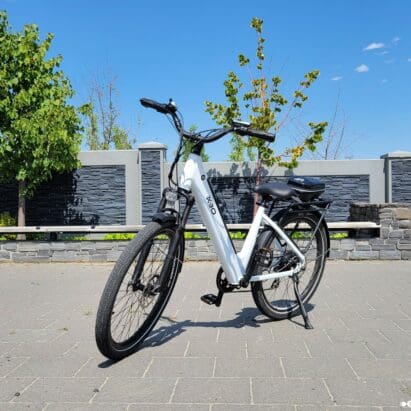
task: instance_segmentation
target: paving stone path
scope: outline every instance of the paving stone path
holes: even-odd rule
[[[119,363],[108,362],[98,351],[94,341],[94,322],[98,300],[111,266],[104,264],[0,264],[0,410],[134,410],[145,411],[198,410],[202,411],[333,410],[376,410],[407,409],[406,402],[411,400],[411,262],[330,262],[318,291],[312,301],[310,316],[315,329],[307,331],[302,327],[300,317],[292,321],[270,322],[255,309],[250,293],[243,292],[226,296],[220,309],[200,303],[199,295],[214,291],[214,278],[218,267],[215,262],[186,264],[163,318],[143,349]]]

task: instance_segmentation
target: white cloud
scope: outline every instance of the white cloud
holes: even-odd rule
[[[390,53],[387,51],[383,51],[376,54],[381,55],[386,55]]]
[[[342,80],[342,76],[335,76],[330,79],[333,81],[338,81]]]
[[[367,51],[371,50],[380,49],[385,47],[385,44],[383,43],[378,43],[374,42],[372,43],[371,43],[363,49],[363,51]]]
[[[359,73],[369,72],[368,71],[370,70],[369,67],[364,64],[361,64],[361,65],[355,68],[355,71]]]
[[[411,57],[406,60],[411,63]]]
[[[395,37],[390,41],[394,44],[398,43],[398,42],[402,39],[398,36]]]

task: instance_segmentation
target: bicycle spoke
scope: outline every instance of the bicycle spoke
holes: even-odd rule
[[[130,267],[129,271],[125,276],[122,283],[119,288],[118,294],[112,310],[111,323],[112,336],[114,340],[118,342],[127,341],[144,323],[157,301],[158,293],[154,291],[164,263],[168,250],[170,239],[169,235],[166,240],[155,238],[149,242],[149,248],[142,251],[137,257],[137,260],[142,255],[148,255],[143,267],[136,264]],[[140,271],[136,273],[136,268]]]

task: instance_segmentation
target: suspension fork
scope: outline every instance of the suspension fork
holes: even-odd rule
[[[178,266],[176,274],[180,273],[182,267],[184,256],[184,248],[182,253],[178,257],[176,260],[176,255],[178,252],[178,248],[181,247],[181,243],[184,242],[184,238],[185,226],[189,217],[190,213],[195,201],[194,196],[182,189],[178,187],[178,191],[181,196],[185,198],[186,204],[182,215],[178,222],[176,230],[172,240],[171,241],[167,255],[162,269],[160,274],[160,278],[159,282],[160,286],[160,291],[164,290],[168,286],[170,281],[169,274],[171,272],[172,266],[175,262]]]
[[[164,260],[165,261],[160,274],[158,291],[163,290],[168,284],[168,275],[176,258],[175,258],[182,241],[184,241],[184,236],[185,226],[194,203],[194,197],[190,194],[183,192],[182,195],[186,200],[186,205],[182,217],[177,219],[177,224],[175,234],[171,240],[167,254]],[[145,263],[151,249],[152,243],[150,242],[144,246],[137,261],[130,283],[135,287],[138,285],[136,283],[144,268]],[[166,204],[165,195],[166,189],[163,193],[163,197],[160,203],[157,211],[161,214]],[[184,249],[183,251],[177,260],[178,268],[177,274],[181,271],[184,255]]]

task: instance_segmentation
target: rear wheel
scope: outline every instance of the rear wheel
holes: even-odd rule
[[[325,228],[321,225],[315,232],[318,222],[318,217],[314,214],[291,214],[282,219],[280,226],[294,242],[305,257],[306,261],[305,268],[299,272],[299,289],[302,302],[307,304],[317,289],[323,273],[326,258],[327,238]],[[299,305],[295,297],[292,277],[283,277],[277,279],[250,283],[251,287],[253,298],[260,311],[271,319],[278,320],[294,317],[300,313]],[[275,231],[270,229],[268,233],[263,233],[266,237],[262,246],[271,250],[273,254],[273,260],[270,271],[278,272],[290,270],[297,264],[297,258],[284,241],[277,235]],[[258,267],[256,274],[261,274],[262,268]]]
[[[174,228],[165,227],[155,222],[151,222],[131,241],[119,258],[112,271],[104,289],[97,314],[95,331],[96,341],[100,352],[107,357],[114,360],[118,360],[134,352],[149,334],[159,319],[170,297],[175,284],[183,255],[183,243],[178,248],[175,256],[168,256],[173,260],[167,269],[165,264],[170,245],[176,234]]]

